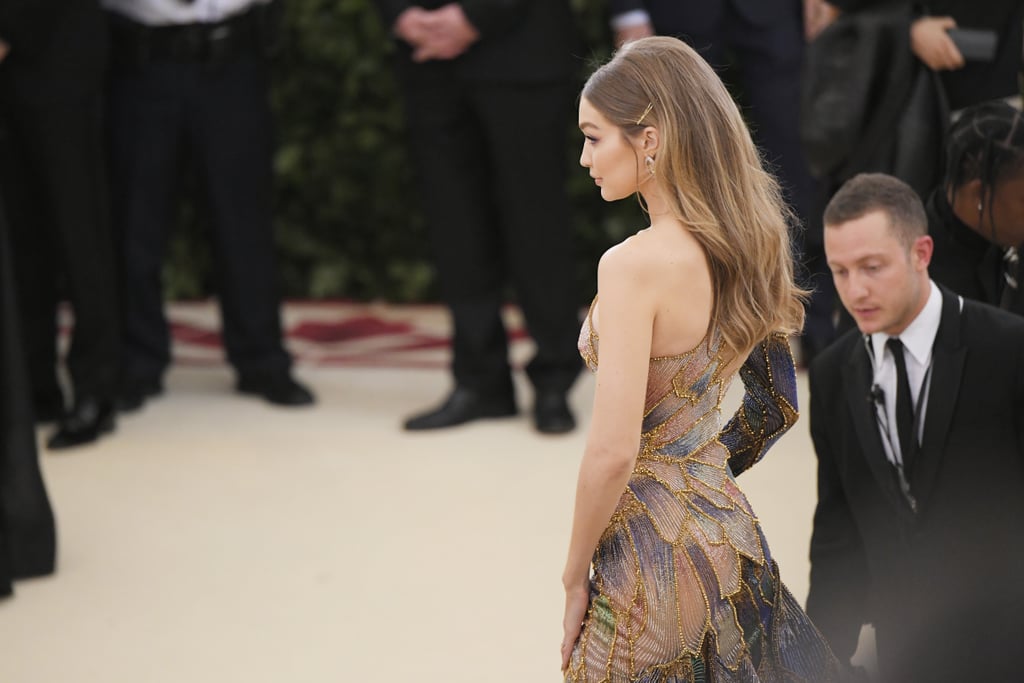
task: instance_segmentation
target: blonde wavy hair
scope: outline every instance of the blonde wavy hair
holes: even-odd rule
[[[719,333],[724,344],[732,354],[744,353],[773,332],[796,333],[803,328],[805,291],[795,284],[789,224],[797,221],[784,202],[777,180],[767,172],[736,104],[715,72],[697,53],[680,40],[668,37],[650,37],[628,43],[588,78],[581,95],[628,138],[635,140],[648,125],[656,128],[661,139],[652,169],[674,216],[685,224],[707,253],[713,285],[712,333]]]

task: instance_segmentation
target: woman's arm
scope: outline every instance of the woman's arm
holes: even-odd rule
[[[579,472],[571,537],[563,581],[567,594],[565,632],[562,647],[564,669],[573,644],[578,637],[589,591],[590,564],[597,545],[627,485],[639,449],[655,310],[649,270],[639,256],[617,246],[605,254],[598,267],[599,315],[599,362],[592,418]]]
[[[729,451],[729,466],[735,476],[748,469],[761,459],[772,444],[795,423],[798,417],[795,365],[787,336],[776,332],[757,345],[740,368],[739,373],[745,388],[742,405],[723,429],[720,440]]]

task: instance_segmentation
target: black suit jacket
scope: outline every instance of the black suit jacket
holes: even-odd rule
[[[862,623],[875,624],[881,670],[894,682],[983,680],[989,683],[1015,680],[1020,665],[1009,661],[1024,628],[1024,411],[1024,320],[987,305],[964,299],[962,312],[958,296],[940,286],[943,298],[942,318],[935,342],[921,453],[916,460],[910,484],[919,506],[915,515],[899,491],[893,468],[886,459],[871,399],[872,367],[863,336],[856,329],[846,334],[815,359],[810,369],[811,400],[810,426],[818,461],[818,501],[811,544],[811,583],[807,611],[842,660],[853,655]]]
[[[996,31],[998,38],[997,52],[993,62],[967,62],[964,67],[956,70],[939,72],[951,109],[956,110],[985,101],[1019,94],[1018,75],[1022,66],[1021,50],[1024,39],[1024,0],[931,0],[925,3],[908,0],[827,0],[847,14],[884,5],[901,6],[919,13],[935,16],[952,16],[959,27]]]
[[[56,101],[72,101],[97,93],[102,85],[107,56],[107,36],[105,19],[97,0],[0,0],[0,38],[11,45],[10,53],[0,65],[0,94],[20,101],[43,104]]]
[[[579,61],[573,56],[578,54],[573,15],[568,0],[462,0],[460,4],[468,19],[480,33],[481,37],[468,51],[453,61],[461,77],[468,80],[503,83],[536,83],[565,81],[575,77]],[[374,0],[385,25],[390,28],[401,13],[412,6],[435,10],[452,0],[421,0],[417,3],[406,0]],[[412,50],[400,40],[398,49],[404,58],[400,61],[414,67],[409,59]]]
[[[699,23],[704,24],[700,19],[705,16],[717,16],[721,14],[720,6],[727,3],[750,23],[756,25],[765,25],[778,20],[780,16],[800,5],[793,0],[724,0],[693,2],[682,0],[609,0],[609,9],[612,16],[633,10],[642,9],[648,12],[657,31],[662,34],[677,35],[686,33],[694,27],[688,25],[696,19]]]

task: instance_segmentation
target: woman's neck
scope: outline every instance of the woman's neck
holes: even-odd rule
[[[657,223],[661,222],[665,219],[671,219],[672,215],[667,202],[658,188],[653,187],[649,189],[641,189],[640,192],[646,210],[650,219],[652,227]]]

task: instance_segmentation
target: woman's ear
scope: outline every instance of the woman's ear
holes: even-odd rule
[[[657,153],[659,146],[660,138],[658,130],[652,126],[646,126],[641,135],[641,149],[644,154],[652,156]]]

